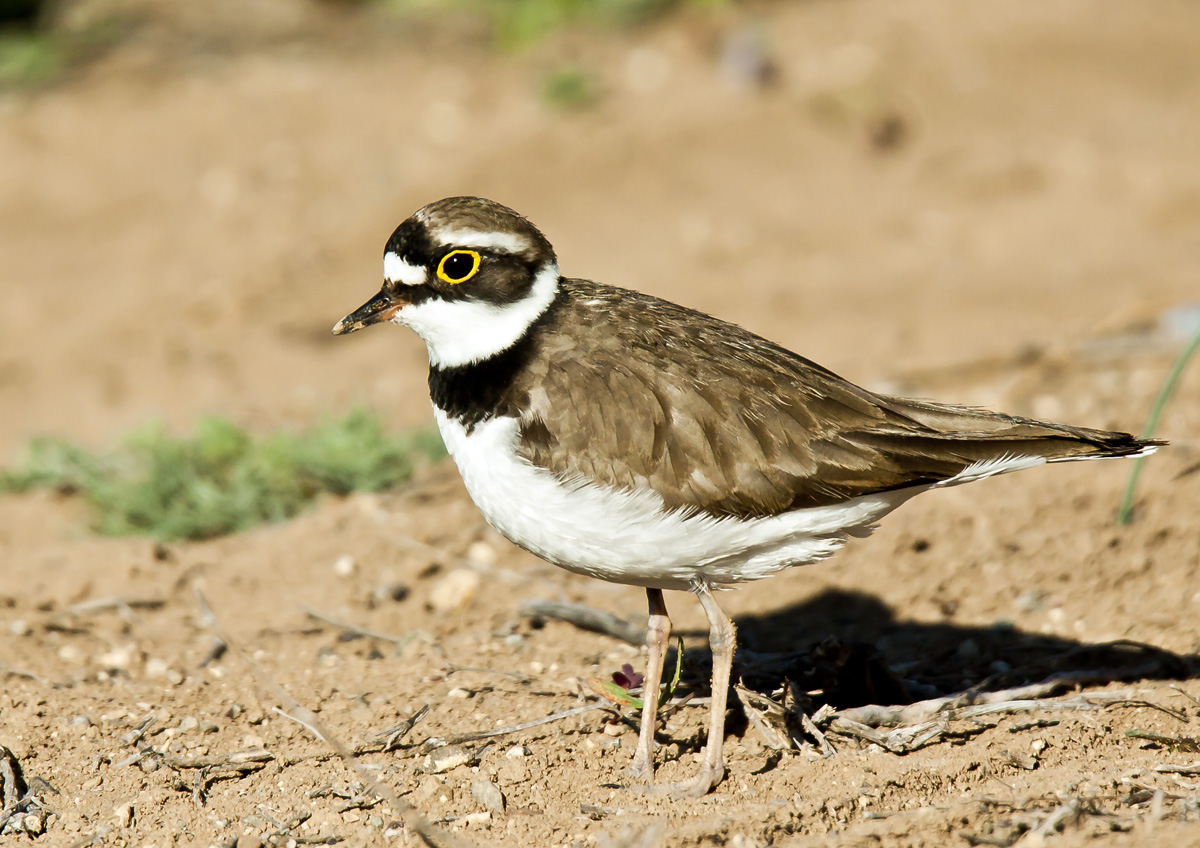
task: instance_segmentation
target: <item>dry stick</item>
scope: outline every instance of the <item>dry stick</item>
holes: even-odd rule
[[[867,707],[830,714],[827,730],[877,744],[895,753],[902,754],[924,746],[946,732],[948,721],[970,719],[986,715],[1049,710],[1088,710],[1101,708],[1095,701],[1107,699],[1109,692],[1102,695],[1091,695],[1062,700],[1020,699],[958,707],[945,706],[953,702],[953,698],[943,699],[943,711],[939,714],[937,709],[927,715],[940,715],[938,719],[899,726],[889,732],[879,731],[878,726],[844,717],[846,713],[861,713]],[[1127,697],[1129,693],[1119,693],[1120,697]],[[867,713],[868,717],[879,718],[875,715]]]
[[[506,727],[497,728],[490,730],[462,733],[444,737],[432,737],[423,742],[422,749],[430,750],[451,745],[491,738],[525,730],[557,721],[597,709],[612,709],[609,704],[602,702],[573,708],[541,718]]]
[[[1158,773],[1163,773],[1193,775],[1200,774],[1200,763],[1188,765],[1177,765],[1167,764],[1154,767],[1154,771]]]
[[[388,752],[398,747],[399,740],[411,730],[430,711],[430,704],[425,704],[414,714],[399,725],[376,733],[372,738],[374,744],[361,745],[353,750],[356,755],[367,753]]]
[[[302,612],[310,618],[329,624],[346,632],[360,636],[372,638],[393,643],[400,648],[416,637],[415,633],[399,635],[388,634],[363,627],[319,613],[306,607],[301,607]]]
[[[17,771],[19,764],[15,756],[8,748],[0,746],[0,789],[3,793],[2,801],[4,811],[15,809],[18,803],[16,799],[17,793]]]
[[[1169,687],[1192,702],[1195,706],[1200,706],[1200,700],[1183,689],[1178,684],[1170,683]]]
[[[165,600],[154,598],[140,598],[123,595],[110,597],[94,599],[77,603],[68,608],[68,612],[79,615],[116,609],[158,609],[165,605]]]
[[[535,600],[530,600],[521,605],[519,612],[528,617],[541,617],[568,622],[582,629],[612,636],[638,647],[645,645],[646,633],[645,627],[628,622],[610,613],[580,604]]]
[[[1181,711],[1177,710],[1142,699],[1121,699],[1123,700],[1114,701],[1106,705],[1103,709],[1108,710],[1117,707],[1137,707],[1151,708],[1164,713],[1184,723],[1188,723],[1190,720],[1186,714]]]
[[[847,719],[872,727],[906,725],[920,723],[936,715],[978,705],[1001,704],[1045,697],[1066,686],[1074,686],[1104,677],[1094,672],[1079,672],[1053,675],[1042,682],[993,692],[980,692],[972,690],[945,697],[916,702],[912,704],[892,706],[870,705],[838,711],[830,717]],[[1098,693],[1089,697],[1105,700],[1128,699],[1129,692],[1121,693]]]
[[[15,815],[22,810],[25,804],[31,801],[37,802],[32,792],[27,792],[25,795],[15,801],[10,807],[6,807],[0,811],[0,830],[2,830]]]
[[[416,833],[430,848],[476,848],[472,844],[433,826],[418,808],[397,796],[391,787],[376,778],[371,771],[361,764],[341,741],[329,731],[315,714],[300,704],[230,638],[215,615],[199,587],[196,587],[195,595],[203,613],[203,620],[207,627],[230,648],[250,670],[258,684],[273,694],[288,709],[288,713],[280,713],[305,727],[315,736],[330,746],[350,769],[376,794],[385,799],[411,832]]]
[[[807,713],[800,711],[800,719],[802,728],[817,741],[821,756],[826,758],[836,753],[834,746],[830,743],[824,734],[817,726],[813,720]]]
[[[229,755],[219,756],[195,756],[187,757],[168,754],[159,754],[165,764],[171,767],[179,769],[199,769],[235,765],[258,764],[265,763],[275,759],[274,755],[264,749],[260,748],[237,752]]]

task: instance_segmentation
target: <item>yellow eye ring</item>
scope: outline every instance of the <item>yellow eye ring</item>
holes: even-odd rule
[[[479,270],[481,259],[479,252],[471,250],[453,250],[443,257],[437,268],[437,277],[444,282],[454,285],[460,284],[472,278]],[[468,268],[461,257],[466,257],[471,262]]]

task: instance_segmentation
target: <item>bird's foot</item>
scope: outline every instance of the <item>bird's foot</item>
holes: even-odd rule
[[[674,783],[629,787],[630,791],[640,794],[665,795],[673,799],[702,797],[707,794],[720,783],[724,775],[724,768],[721,764],[714,765],[706,763],[698,773],[690,778]]]
[[[653,777],[653,765],[650,756],[643,756],[643,751],[639,748],[635,754],[633,761],[625,770],[626,775],[632,780],[648,784],[652,783]]]

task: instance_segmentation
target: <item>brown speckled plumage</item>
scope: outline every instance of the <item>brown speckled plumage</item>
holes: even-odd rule
[[[449,374],[431,373],[434,401],[453,413],[483,418],[498,415],[522,418],[521,455],[563,479],[581,479],[626,490],[650,487],[670,506],[722,516],[762,517],[797,508],[827,505],[874,492],[948,479],[974,463],[1008,455],[1041,456],[1051,460],[1136,453],[1144,445],[1129,435],[1033,421],[977,409],[886,397],[859,388],[820,366],[739,327],[647,295],[587,281],[562,280],[558,298],[525,340],[499,358]],[[439,391],[440,383],[457,381],[461,408]]]

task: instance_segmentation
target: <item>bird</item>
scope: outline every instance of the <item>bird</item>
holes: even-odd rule
[[[383,321],[410,327],[426,344],[429,361],[428,386],[437,428],[470,496],[489,524],[518,546],[571,572],[646,589],[649,612],[641,726],[630,768],[632,789],[677,797],[701,797],[724,779],[724,719],[736,640],[734,623],[719,607],[714,592],[829,557],[851,538],[869,535],[882,517],[918,494],[1052,462],[1147,455],[1164,442],[948,404],[894,397],[863,389],[808,359],[734,324],[634,290],[563,276],[552,244],[532,222],[503,204],[461,195],[427,204],[398,226],[385,244],[382,289],[332,329],[339,336]],[[698,772],[677,783],[654,784],[655,715],[671,628],[663,591],[691,591],[708,617],[713,664],[707,742]]]

